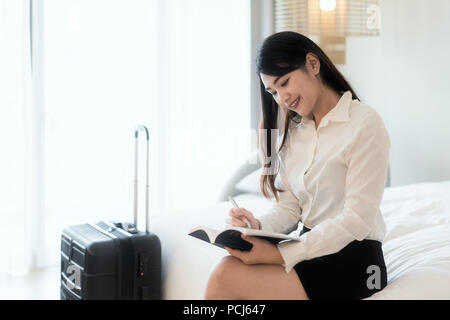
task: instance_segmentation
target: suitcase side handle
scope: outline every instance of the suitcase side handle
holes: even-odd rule
[[[145,218],[146,216],[145,228],[146,232],[149,232],[149,133],[147,127],[139,125],[135,127],[135,166],[134,189],[134,224],[137,231],[137,212],[138,190],[138,140],[139,132],[143,131],[146,135],[146,145],[147,143],[146,152],[146,179],[145,202]]]

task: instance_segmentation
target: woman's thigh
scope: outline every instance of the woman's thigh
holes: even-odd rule
[[[269,264],[257,264],[249,265],[245,264],[238,258],[231,256],[226,256],[215,266],[211,273],[206,287],[205,294],[205,299],[243,299],[247,300],[258,299],[265,299],[272,300],[281,299],[285,300],[294,299],[306,300],[308,297],[298,276],[293,268],[288,274],[281,265]]]

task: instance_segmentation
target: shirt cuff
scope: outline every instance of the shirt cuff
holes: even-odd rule
[[[306,259],[306,248],[303,242],[299,241],[291,240],[289,241],[284,241],[277,244],[277,246],[284,261],[283,267],[285,267],[286,273],[289,273],[294,266],[298,263]]]

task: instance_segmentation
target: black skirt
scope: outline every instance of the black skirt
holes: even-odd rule
[[[361,299],[366,298],[383,289],[387,284],[387,273],[382,248],[382,244],[380,241],[365,239],[361,241],[355,240],[351,242],[337,253],[327,255],[308,260],[302,261],[294,266],[294,268],[298,275],[310,300],[321,299]],[[304,226],[300,235],[311,230]]]

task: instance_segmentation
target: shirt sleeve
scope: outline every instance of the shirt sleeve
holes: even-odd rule
[[[387,177],[389,161],[390,140],[381,118],[377,113],[371,113],[362,122],[354,138],[345,151],[345,160],[347,165],[345,198],[343,210],[335,217],[327,219],[316,225],[311,230],[300,237],[301,241],[284,241],[277,244],[284,261],[284,266],[287,273],[299,262],[338,252],[355,239],[361,241],[367,237],[373,228],[383,194]]]

